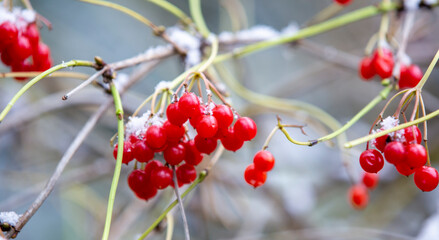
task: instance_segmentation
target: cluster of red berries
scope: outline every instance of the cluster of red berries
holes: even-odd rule
[[[393,74],[395,64],[393,54],[391,50],[386,48],[378,48],[373,54],[372,56],[365,56],[360,63],[359,69],[359,73],[362,78],[367,81],[372,79],[376,75],[383,79],[390,78]],[[421,69],[415,64],[407,65],[401,64],[399,68],[399,78],[398,85],[400,89],[409,88],[415,87],[419,82],[422,78],[423,74]]]
[[[192,182],[196,179],[197,173],[195,168],[203,159],[203,154],[211,154],[216,148],[219,139],[226,150],[235,151],[241,148],[245,142],[256,137],[257,129],[255,122],[247,117],[241,117],[236,120],[233,126],[231,126],[234,121],[234,114],[231,108],[225,105],[216,105],[211,102],[207,105],[201,104],[200,99],[193,92],[185,92],[179,100],[168,105],[166,112],[167,120],[159,118],[149,126],[145,126],[144,133],[137,135],[133,134],[124,142],[123,163],[127,164],[135,158],[138,162],[146,164],[144,168],[135,170],[128,176],[128,183],[130,187],[139,198],[147,200],[156,195],[157,190],[164,189],[169,186],[173,187],[173,174],[172,167],[176,167],[176,177],[179,187]],[[187,122],[198,132],[193,139],[189,138]],[[156,153],[162,153],[165,164],[153,159]],[[116,145],[113,154],[116,159],[118,145]]]
[[[260,150],[262,151],[257,152],[254,157],[253,159],[253,163],[248,166],[245,170],[244,174],[244,178],[246,182],[256,188],[264,184],[266,180],[267,174],[267,172],[271,171],[273,168],[275,163],[275,159],[273,155],[269,151],[265,150]]]
[[[50,50],[48,46],[41,41],[39,31],[35,21],[29,22],[23,17],[15,14],[14,21],[7,20],[0,23],[0,46],[1,60],[5,65],[10,66],[12,72],[40,71],[44,71],[51,67],[52,63],[50,56]],[[28,78],[22,77],[16,77],[17,80],[25,80]]]
[[[379,181],[379,177],[377,173],[372,173],[364,172],[360,183],[356,184],[352,186],[351,187],[348,192],[348,199],[352,206],[356,209],[363,209],[367,206],[369,199],[369,194],[368,190],[370,190],[374,189],[377,185]]]
[[[336,4],[345,5],[350,4],[352,0],[334,0],[334,2],[338,3]]]
[[[414,182],[419,189],[423,191],[431,191],[435,189],[439,182],[439,176],[437,170],[430,166],[426,166],[428,155],[425,147],[420,144],[422,140],[421,132],[417,126],[412,126],[402,130],[400,133],[397,132],[392,135],[385,135],[376,139],[375,140],[374,145],[377,149],[369,149],[364,151],[360,156],[360,164],[364,171],[371,173],[377,173],[384,167],[384,156],[388,163],[390,163],[394,165],[399,173],[405,176],[408,176],[414,173]]]

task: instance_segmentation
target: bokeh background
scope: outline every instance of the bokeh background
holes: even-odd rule
[[[231,91],[234,106],[240,112],[253,117],[258,125],[258,136],[236,153],[226,152],[214,167],[205,181],[186,198],[185,205],[192,239],[439,239],[438,190],[424,194],[415,187],[413,179],[400,176],[393,167],[386,166],[380,174],[381,180],[378,188],[371,192],[369,206],[363,211],[353,210],[345,197],[350,184],[342,162],[342,156],[335,144],[320,144],[310,148],[292,145],[280,132],[276,134],[268,148],[276,158],[276,165],[264,186],[255,190],[244,182],[243,172],[276,123],[276,114],[280,115],[285,123],[305,125],[306,137],[297,130],[289,130],[293,136],[302,140],[315,139],[327,133],[328,129],[315,126],[304,112],[279,113],[250,104]],[[260,93],[307,102],[322,108],[343,124],[378,94],[382,86],[378,81],[366,82],[359,80],[357,66],[368,40],[379,28],[380,17],[376,16],[315,36],[297,44],[281,46],[255,53],[235,61],[229,61],[225,64],[245,86]],[[0,211],[24,212],[35,198],[53,172],[56,165],[78,132],[105,97],[101,90],[92,86],[72,97],[82,101],[78,104],[66,102],[58,109],[40,114],[45,108],[61,101],[61,96],[79,84],[80,80],[63,78],[49,78],[40,82],[21,98],[0,127]],[[102,232],[114,163],[109,140],[118,129],[111,109],[88,137],[67,167],[56,188],[41,208],[19,234],[18,239],[99,239]],[[54,63],[76,59],[91,60],[97,55],[109,63],[134,56],[152,46],[164,44],[162,40],[154,36],[150,29],[128,16],[111,9],[71,0],[31,1],[35,9],[53,23],[53,30],[41,29],[42,40],[50,46]],[[244,28],[263,24],[279,30],[291,24],[303,27],[317,13],[331,4],[330,0],[222,0],[218,1],[202,1],[203,13],[211,32],[234,31],[236,26],[230,19],[230,10],[246,21],[237,26]],[[169,189],[147,202],[137,200],[126,184],[127,175],[133,169],[130,165],[123,167],[115,205],[111,239],[133,239],[145,230],[173,199],[173,192]],[[407,49],[408,54],[424,71],[439,47],[439,27],[436,10],[423,10],[416,13],[416,20]],[[151,93],[158,82],[172,80],[184,70],[184,65],[179,57],[171,57],[164,61],[122,97],[127,113],[131,112]],[[143,0],[115,1],[140,13],[159,25],[170,27],[177,23],[177,19],[152,3]],[[431,112],[439,108],[438,73],[435,69],[423,91],[427,111]],[[346,132],[349,140],[365,135],[385,103],[381,103]],[[429,147],[432,164],[437,167],[439,122],[433,118],[428,125]],[[10,79],[1,79],[0,102],[3,107],[23,84]],[[358,177],[361,173],[358,163],[359,154],[366,148],[364,144],[349,151],[348,159]],[[176,208],[173,212],[175,223],[174,239],[184,239],[180,211]],[[379,1],[355,1],[338,14],[342,14]],[[164,239],[166,230],[164,223],[149,239]],[[187,1],[170,1],[189,14]],[[93,74],[89,69],[75,68],[69,70]],[[34,118],[22,120],[28,114],[35,114]],[[0,66],[1,73],[9,70]],[[122,71],[129,74],[132,69]]]

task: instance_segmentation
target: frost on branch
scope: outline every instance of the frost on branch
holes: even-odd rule
[[[245,30],[239,31],[235,33],[229,32],[224,32],[220,33],[218,37],[220,42],[228,44],[236,42],[245,42],[260,41],[272,39],[288,35],[292,35],[300,29],[296,23],[292,23],[280,31],[279,31],[269,26],[261,25],[257,25]]]
[[[172,41],[178,46],[186,51],[185,68],[189,68],[201,62],[201,53],[200,49],[201,45],[201,40],[185,31],[177,27],[169,27],[166,31],[171,41]]]
[[[123,73],[118,73],[116,78],[113,81],[115,85],[116,89],[120,90],[119,91],[127,84],[129,80],[129,76],[127,74]]]
[[[0,212],[0,223],[7,223],[11,225],[11,226],[15,226],[18,223],[19,219],[22,215],[18,215],[17,213],[13,212]]]

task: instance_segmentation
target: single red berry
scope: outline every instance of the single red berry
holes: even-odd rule
[[[151,171],[150,182],[151,180],[152,185],[153,185],[158,189],[164,189],[169,186],[173,184],[172,179],[173,173],[172,175],[172,170],[167,167],[163,166],[160,166]]]
[[[0,25],[0,52],[8,45],[9,45],[15,42],[18,36],[18,32],[17,28],[14,24],[9,21],[6,21],[1,24]]]
[[[197,150],[194,140],[189,140],[191,141],[184,142],[185,150],[185,159],[184,161],[189,164],[194,165],[194,166],[199,164],[202,160],[203,159],[203,155]]]
[[[165,130],[162,126],[152,125],[147,130],[145,134],[146,139],[146,143],[155,151],[164,147],[167,139]]]
[[[217,139],[211,138],[204,138],[197,135],[196,137],[195,135],[194,141],[196,148],[199,152],[209,154],[213,152],[216,149],[217,145]]]
[[[188,164],[184,163],[186,164],[183,164],[176,169],[176,174],[178,182],[180,182],[184,184],[188,184],[192,182],[196,179],[197,175],[195,167],[192,165]]]
[[[367,206],[369,199],[369,194],[366,187],[362,185],[358,184],[356,185],[351,186],[348,192],[348,199],[351,204],[354,208],[359,210],[363,209]]]
[[[369,173],[365,172],[363,175],[362,180],[363,184],[369,189],[374,189],[377,185],[379,181],[379,177],[378,174],[374,173]]]
[[[263,185],[265,183],[267,175],[265,174],[267,173],[256,169],[255,168],[254,164],[252,163],[245,169],[244,176],[245,181],[250,185],[251,185],[255,188],[256,188]]]
[[[34,64],[39,64],[46,61],[50,58],[50,49],[47,45],[42,42],[39,42],[32,54]]]
[[[389,49],[385,48],[381,48],[379,49],[378,49],[374,52],[373,61],[375,72],[382,78],[388,78],[392,76],[394,64],[393,55],[391,51]]]
[[[143,184],[148,181],[149,178],[143,170],[137,169],[131,172],[128,177],[128,185],[133,192],[140,192],[143,187]]]
[[[342,5],[346,5],[350,4],[352,0],[334,0],[334,2],[336,2],[338,4]]]
[[[405,162],[406,158],[406,149],[404,144],[400,142],[395,141],[393,142],[388,143],[384,149],[384,156],[385,158],[389,163],[397,165],[398,164],[401,162]]]
[[[422,141],[422,136],[420,130],[417,126],[413,125],[415,126],[411,126],[404,129],[404,136],[406,143],[416,143],[420,144]]]
[[[147,162],[153,159],[154,155],[154,151],[147,145],[145,141],[140,140],[138,141],[131,146],[133,146],[132,148],[133,158],[134,158],[139,162]]]
[[[163,123],[163,127],[165,130],[166,134],[168,143],[178,143],[183,137],[185,133],[185,129],[184,126],[178,126],[173,124],[168,121],[165,121],[164,125]]]
[[[257,132],[257,128],[256,124],[251,118],[245,117],[241,117],[235,122],[234,127],[233,126],[236,136],[244,141],[249,141],[253,139],[256,136]]]
[[[173,165],[177,165],[184,160],[185,156],[185,148],[183,144],[179,143],[177,144],[168,146],[164,151],[163,154],[164,158],[168,164]]]
[[[214,137],[218,130],[218,123],[215,117],[211,115],[202,115],[198,122],[196,129],[199,136],[206,138],[209,138]]]
[[[146,182],[143,187],[139,192],[135,192],[135,193],[137,197],[146,201],[147,201],[152,198],[158,193],[157,188],[150,183],[152,182]]]
[[[32,23],[28,25],[26,30],[24,34],[29,40],[31,44],[32,48],[36,48],[38,45],[40,40],[40,36],[37,25],[34,23]]]
[[[212,115],[217,119],[219,128],[228,128],[232,123],[234,119],[233,113],[229,106],[223,105],[217,105],[212,111]]]
[[[123,150],[122,163],[127,164],[131,161],[133,160],[132,147],[131,143],[125,140]],[[117,160],[117,158],[118,144],[116,144],[113,151],[113,155],[116,160]]]
[[[232,151],[234,152],[238,150],[243,146],[244,142],[242,139],[237,136],[236,136],[235,132],[233,128],[229,128],[229,129],[222,131],[219,128],[218,132],[222,132],[221,137],[220,139],[222,144],[226,150]]]
[[[190,117],[199,113],[200,100],[199,99],[194,93],[190,92],[185,92],[179,100],[179,105],[178,105],[181,112],[187,116]]]
[[[363,152],[360,156],[359,162],[364,171],[371,173],[376,173],[380,171],[383,168],[384,164],[384,160],[381,154],[381,153],[374,149],[368,149]]]
[[[156,160],[152,160],[148,162],[145,167],[144,171],[145,173],[148,177],[148,181],[149,181],[149,177],[151,176],[152,171],[153,171],[158,168],[163,166],[163,165],[160,161]]]
[[[372,59],[371,57],[364,57],[360,63],[359,70],[360,75],[362,79],[367,81],[368,80],[372,79],[375,75],[375,70]]]
[[[23,60],[25,61],[13,62],[11,66],[11,71],[14,72],[24,72],[31,71],[32,66],[27,60]],[[29,79],[26,77],[14,77],[15,79],[21,81]]]
[[[435,168],[428,166],[422,166],[415,171],[414,177],[414,181],[417,187],[421,190],[425,192],[429,192],[435,189],[438,185],[439,181],[439,177],[438,172]]]
[[[199,111],[193,112],[189,119],[189,121],[192,127],[196,129],[198,124],[201,119],[202,115],[203,117],[205,112],[206,106],[201,104],[199,106]]]
[[[413,169],[410,167],[409,166],[406,162],[401,162],[397,164],[395,164],[395,166],[397,171],[402,175],[407,177],[414,173],[415,169]]]
[[[37,71],[45,71],[52,67],[52,60],[50,57],[43,61],[35,62],[34,63],[34,70]]]
[[[379,151],[383,152],[387,143],[390,141],[390,137],[388,135],[384,135],[384,136],[379,137],[375,139],[374,145]]]
[[[20,35],[16,38],[18,39],[11,45],[12,52],[14,53],[13,60],[16,61],[21,61],[31,56],[32,52],[32,48],[30,42],[28,38],[22,35]]]
[[[166,112],[166,116],[167,116],[169,122],[177,126],[181,126],[182,125],[188,120],[188,116],[180,111],[179,104],[180,103],[176,102],[168,105]]]
[[[255,155],[253,161],[255,169],[265,172],[271,171],[274,166],[275,162],[275,159],[273,155],[269,151],[265,150],[260,150],[262,151],[258,151]]]
[[[427,161],[428,156],[425,147],[419,144],[410,144],[406,146],[406,153],[407,151],[406,160],[407,165],[411,168],[418,168],[425,165]]]
[[[412,88],[416,86],[419,83],[423,76],[422,70],[416,65],[411,64],[413,65],[407,66],[401,66],[400,73],[400,78],[398,84],[398,85],[400,89],[408,88]]]

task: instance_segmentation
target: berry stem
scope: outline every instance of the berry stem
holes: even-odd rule
[[[131,115],[132,117],[137,116],[137,115],[140,111],[148,102],[152,100],[152,96],[154,95],[151,95],[143,101],[136,109],[132,115]]]
[[[187,15],[180,9],[171,3],[167,1],[163,0],[147,0],[152,3],[153,3],[162,8],[166,10],[180,19],[182,23],[188,26],[192,25],[193,23],[191,18]]]
[[[181,213],[185,235],[185,240],[190,240],[190,236],[189,229],[185,212],[182,200],[179,193],[179,189],[176,171],[175,166],[172,166],[173,176],[174,190],[179,206]]]
[[[89,79],[89,75],[87,74],[77,72],[59,71],[53,73],[46,77],[52,78],[53,77],[58,77],[73,78],[83,80]],[[24,77],[35,77],[42,73],[43,72],[35,72],[31,71],[33,72],[14,72],[0,73],[0,78],[5,78]]]
[[[268,147],[268,145],[272,138],[276,132],[276,131],[280,129],[279,126],[274,127],[273,129],[267,137],[267,139],[266,139],[262,148],[262,150],[266,150]]]
[[[95,73],[86,80],[76,87],[62,97],[63,100],[67,100],[71,95],[78,91],[82,89],[86,86],[93,82],[93,81],[105,72],[109,68],[105,67]]]

